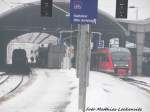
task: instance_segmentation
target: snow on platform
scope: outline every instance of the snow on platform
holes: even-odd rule
[[[126,111],[125,109],[136,109],[142,112],[150,112],[150,94],[140,89],[135,86],[131,85],[128,83],[118,78],[102,73],[95,72],[91,72],[90,75],[90,84],[88,88],[87,89],[87,98],[86,107],[87,111],[91,111],[90,109],[94,109],[92,111],[97,112],[97,111],[99,112],[103,110],[101,109],[106,109],[105,111],[107,110],[107,112],[112,112],[113,110],[108,111],[110,109],[118,109],[115,111],[119,112],[122,108],[122,112],[134,112],[132,111]],[[77,112],[78,98],[78,88],[77,88],[72,95],[71,100],[72,103],[67,107],[66,112]],[[97,110],[98,109],[100,110]]]
[[[78,80],[75,75],[75,71],[74,69],[68,70],[59,70],[39,69],[35,69],[33,73],[37,76],[33,83],[26,89],[15,97],[11,98],[11,99],[0,104],[0,112],[78,112]],[[150,94],[118,78],[102,73],[94,72],[90,72],[90,84],[88,88],[87,89],[87,98],[86,107],[87,111],[91,112],[91,110],[89,109],[93,109],[93,111],[92,112],[100,112],[104,111],[101,109],[106,109],[108,110],[104,112],[112,112],[111,108],[112,109],[116,109],[117,110],[113,112],[119,112],[122,108],[122,112],[135,112],[133,111],[125,111],[125,109],[137,109],[142,110],[139,112],[150,112]],[[95,110],[98,109],[100,110]]]

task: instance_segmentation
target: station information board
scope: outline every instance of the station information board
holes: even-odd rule
[[[98,1],[99,0],[71,0],[70,3],[70,19],[71,23],[84,24],[96,24],[97,13]]]

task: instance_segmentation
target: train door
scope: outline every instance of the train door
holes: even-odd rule
[[[101,53],[99,57],[99,61],[100,69],[103,71],[107,71],[107,70],[109,67],[109,61],[108,54],[102,53]]]

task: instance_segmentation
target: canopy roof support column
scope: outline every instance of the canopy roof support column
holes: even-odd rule
[[[128,25],[128,29],[131,31],[136,32],[136,43],[137,57],[137,69],[136,72],[137,70],[137,75],[140,75],[138,76],[142,75],[142,63],[143,57],[144,47],[145,33],[146,28],[144,24],[140,24],[136,23],[137,24],[130,24]]]
[[[137,48],[136,46],[137,50],[137,75],[142,75],[142,63],[143,57],[144,47],[145,33],[146,32],[137,32],[136,35],[136,42]]]

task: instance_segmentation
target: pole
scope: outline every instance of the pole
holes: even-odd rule
[[[80,65],[79,67],[80,61],[79,63],[80,56],[80,52],[82,52],[78,50],[80,50],[79,46],[80,47],[79,45],[81,37],[81,28],[79,24],[78,26],[78,30],[77,41],[77,45],[76,58],[76,75],[78,79],[79,77],[80,73],[79,75],[80,71],[79,73],[80,67],[79,69]]]
[[[60,44],[62,44],[62,32],[60,31],[59,43]]]
[[[79,39],[78,42],[79,42],[78,45],[77,49],[78,55],[77,59],[78,63],[77,63],[78,65],[77,72],[79,76],[79,105],[78,109],[79,107],[79,112],[85,112],[86,104],[86,86],[88,85],[89,69],[90,61],[89,57],[90,59],[89,55],[90,57],[89,52],[89,45],[90,41],[89,43],[90,38],[89,33],[89,25],[83,24],[81,25],[79,25],[80,35],[78,39]]]

